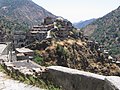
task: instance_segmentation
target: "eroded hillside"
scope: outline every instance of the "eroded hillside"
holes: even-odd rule
[[[48,66],[53,65],[66,66],[64,67],[74,68],[80,70],[82,70],[95,73],[106,75],[120,75],[120,67],[115,64],[111,62],[112,61],[108,59],[109,55],[106,55],[98,49],[99,47],[98,43],[93,42],[85,40],[83,41],[80,39],[76,39],[70,38],[68,39],[61,40],[59,39],[49,40],[45,40],[41,42],[30,46],[32,49],[36,50],[36,54],[37,56],[35,60],[38,63],[42,65]]]

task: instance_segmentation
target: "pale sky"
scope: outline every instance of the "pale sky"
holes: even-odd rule
[[[105,15],[115,9],[117,9],[120,4],[120,0],[31,0],[33,1],[44,8],[52,13],[57,16],[61,16],[66,19],[70,20],[72,22],[78,22],[82,20],[87,20],[89,19],[101,17]]]

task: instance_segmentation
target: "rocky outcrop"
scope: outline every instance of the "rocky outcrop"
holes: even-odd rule
[[[69,38],[70,39],[59,40],[61,39],[55,40],[55,39],[50,41],[48,40],[44,41],[44,43],[37,43],[37,52],[36,50],[37,55],[44,59],[39,63],[42,65],[49,66],[54,65],[63,66],[71,68],[80,70],[87,71],[94,73],[96,73],[104,75],[120,75],[120,70],[119,66],[117,66],[114,62],[113,64],[111,59],[110,61],[108,58],[109,55],[105,55],[102,51],[99,50],[99,45],[97,43],[88,41],[82,41],[81,39],[77,39]]]

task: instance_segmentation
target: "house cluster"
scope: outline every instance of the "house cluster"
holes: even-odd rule
[[[49,17],[48,17],[44,19],[43,23],[39,24],[41,25],[36,25],[32,27],[31,28],[28,32],[20,31],[14,31],[12,37],[13,43],[0,43],[0,62],[7,62],[5,66],[10,67],[12,71],[13,69],[17,71],[19,71],[18,70],[23,73],[30,74],[32,73],[33,74],[37,72],[37,73],[39,72],[40,73],[45,71],[45,68],[43,68],[39,66],[33,62],[32,62],[34,54],[34,51],[24,47],[36,41],[41,41],[45,39],[56,38],[66,38],[70,36],[70,32],[74,29],[71,22],[68,21],[60,17],[55,19],[53,19]],[[100,49],[98,43],[92,41],[88,41],[88,45],[91,50],[94,51],[95,48],[97,50],[100,57],[102,56],[101,51],[101,47]],[[2,42],[7,41],[4,39],[8,39],[4,36],[6,36],[5,31],[4,33],[1,29],[0,32],[0,42]],[[105,53],[108,58],[108,59],[112,60],[114,59],[110,56],[108,56],[108,52],[106,51],[104,51],[104,55]],[[77,33],[77,34],[74,35],[78,37],[81,36],[84,40],[83,36]],[[120,64],[120,62],[117,63]],[[11,63],[8,63],[9,62]]]
[[[0,63],[4,68],[6,71],[10,71],[8,72],[9,74],[16,73],[18,77],[21,73],[22,76],[23,74],[26,75],[40,75],[45,72],[46,68],[39,65],[32,61],[34,55],[34,51],[27,48],[21,47],[23,48],[15,48],[15,50],[13,50],[12,45],[12,43],[10,42],[0,42]]]
[[[14,35],[13,39],[14,38],[13,40],[15,48],[16,47],[23,47],[35,41],[39,41],[50,38],[55,37],[60,38],[64,38],[68,37],[70,32],[73,28],[72,23],[60,17],[60,18],[53,19],[49,17],[46,17],[40,25],[35,25],[32,27],[31,28],[28,32],[20,31],[15,31],[13,37]]]
[[[12,33],[6,34],[6,32],[4,30],[0,29],[0,40],[1,44],[0,44],[2,48],[1,49],[3,48],[5,50],[1,50],[1,58],[0,56],[1,61],[3,61],[2,59],[6,58],[5,59],[5,61],[12,61],[27,60],[27,59],[30,60],[33,58],[34,54],[33,50],[31,50],[27,48],[24,47],[26,46],[33,43],[33,42],[37,41],[41,41],[45,39],[48,39],[53,37],[58,38],[65,38],[69,36],[69,32],[73,29],[72,23],[71,23],[68,21],[60,17],[61,18],[52,19],[54,18],[46,17],[40,25],[36,25],[30,28],[31,29],[27,32],[21,31],[15,31],[11,34]],[[12,41],[11,43],[8,43],[8,40],[9,38],[5,36],[9,36]],[[2,53],[5,52],[5,53],[3,56]],[[52,35],[54,32],[54,36]]]
[[[61,38],[68,37],[70,32],[73,28],[72,23],[60,17],[59,19],[58,17],[54,23],[54,28],[58,28],[57,29],[56,33],[57,37],[63,37]]]
[[[15,50],[13,50],[12,45],[12,43],[10,42],[0,42],[0,63],[6,71],[8,71],[9,74],[16,73],[18,77],[21,73],[21,75],[25,74],[23,75],[40,75],[45,72],[46,68],[39,65],[32,61],[34,55],[34,51],[29,49],[30,48],[21,47],[23,48],[15,48]]]

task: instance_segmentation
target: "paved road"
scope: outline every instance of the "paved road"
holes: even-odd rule
[[[9,79],[9,77],[4,74],[5,73],[0,72],[0,90],[45,90],[43,89],[42,89],[29,85],[23,83],[19,83],[21,82],[15,80]]]

